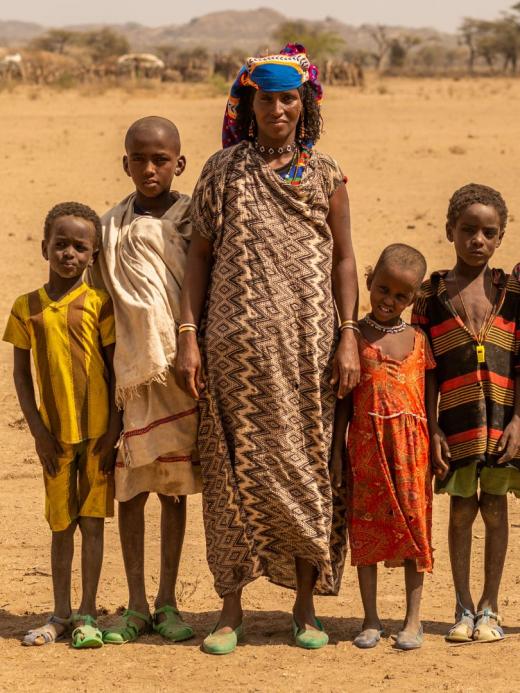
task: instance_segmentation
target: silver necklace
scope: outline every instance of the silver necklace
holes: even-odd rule
[[[259,143],[256,138],[254,141],[254,147],[262,154],[267,153],[270,155],[278,154],[282,154],[286,152],[293,152],[297,150],[297,146],[296,142],[278,148],[268,147]]]
[[[376,330],[386,334],[396,334],[401,332],[405,330],[406,326],[405,321],[400,318],[400,322],[394,326],[384,326],[372,319],[367,315],[361,320],[368,325]]]

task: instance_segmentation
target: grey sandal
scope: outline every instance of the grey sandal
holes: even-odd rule
[[[38,628],[29,630],[25,635],[22,641],[22,644],[28,646],[40,646],[53,643],[61,639],[67,635],[70,630],[71,624],[71,617],[65,619],[58,617],[53,614],[44,625]],[[64,629],[61,633],[57,634],[54,625],[64,626]],[[40,637],[43,642],[37,642]]]
[[[422,646],[424,640],[423,629],[422,624],[416,634],[411,634],[405,631],[400,631],[397,635],[395,643],[395,648],[401,650],[408,651],[418,649]]]
[[[472,612],[465,608],[463,608],[459,619],[450,629],[446,635],[445,638],[447,642],[461,643],[472,641],[475,625],[475,616]]]
[[[380,640],[383,633],[383,629],[377,629],[372,628],[368,629],[365,629],[360,632],[353,641],[353,645],[361,649],[370,649],[376,647]]]

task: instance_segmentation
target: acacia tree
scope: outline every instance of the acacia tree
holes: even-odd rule
[[[343,39],[333,32],[321,30],[306,22],[302,21],[288,21],[283,23],[274,31],[273,36],[274,40],[283,45],[287,43],[299,43],[304,45],[308,53],[315,61],[319,63],[336,54],[343,47],[344,43]]]
[[[67,48],[75,44],[76,46],[79,32],[62,29],[52,29],[41,36],[36,37],[30,42],[29,47],[34,50],[41,50],[55,53],[64,54]]]
[[[391,47],[391,41],[387,32],[387,27],[380,25],[368,26],[368,32],[375,44],[376,48],[372,53],[372,57],[374,58],[376,64],[376,68],[380,70],[383,62]]]

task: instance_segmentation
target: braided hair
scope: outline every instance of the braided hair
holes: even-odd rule
[[[461,214],[470,206],[474,204],[480,204],[493,207],[496,211],[500,220],[500,228],[503,232],[506,226],[508,218],[508,210],[505,202],[499,191],[485,185],[472,183],[466,185],[455,191],[450,200],[447,215],[447,227],[454,228]]]
[[[95,211],[86,205],[76,202],[65,202],[56,205],[49,211],[45,219],[44,226],[44,239],[48,240],[54,223],[58,218],[66,216],[71,216],[80,218],[90,222],[94,225],[95,231],[95,248],[98,250],[101,244],[102,235],[100,218]]]

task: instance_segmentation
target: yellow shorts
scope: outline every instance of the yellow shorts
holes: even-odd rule
[[[61,443],[64,454],[58,459],[59,469],[57,476],[52,477],[44,471],[45,495],[45,516],[52,531],[62,531],[68,528],[73,521],[80,517],[95,517],[99,518],[112,517],[114,513],[114,475],[105,475],[100,469],[99,456],[91,453],[98,439],[92,439],[73,445]]]

